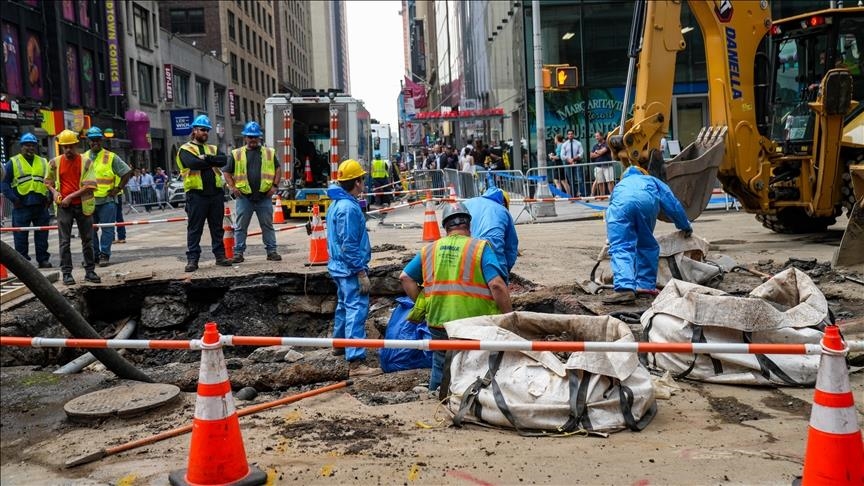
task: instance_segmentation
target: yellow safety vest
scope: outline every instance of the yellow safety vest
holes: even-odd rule
[[[232,150],[232,155],[234,159],[234,170],[233,177],[235,181],[237,189],[244,194],[251,194],[252,190],[248,180],[247,165],[247,156],[246,158],[247,146]],[[260,193],[267,193],[273,185],[273,179],[276,173],[275,156],[275,151],[270,148],[261,147],[261,170]]]
[[[11,187],[17,190],[18,194],[22,195],[26,195],[32,192],[47,196],[48,190],[44,183],[45,176],[47,172],[47,161],[38,155],[34,155],[32,166],[21,154],[11,157],[13,177]]]
[[[80,183],[81,187],[85,186],[87,182],[95,183],[90,173],[91,167],[91,160],[82,156],[81,161],[82,166],[81,170]],[[84,215],[92,215],[95,210],[95,198],[92,193],[85,193],[80,196],[82,204],[82,211]],[[50,164],[53,166],[56,175],[55,188],[59,193],[61,189],[61,159],[64,155],[60,155],[51,160]]]
[[[83,158],[91,159],[97,186],[94,192],[94,197],[101,198],[107,197],[109,192],[117,186],[118,177],[113,170],[113,161],[116,154],[103,148],[94,160],[90,149],[83,154]]]
[[[203,190],[203,182],[200,170],[192,170],[184,167],[181,161],[180,152],[185,150],[192,154],[197,158],[200,154],[199,149],[199,145],[195,144],[190,141],[183,144],[175,157],[175,161],[183,178],[184,191],[195,190]],[[216,186],[220,188],[223,187],[222,173],[219,168],[213,167],[212,169],[216,177]],[[217,149],[216,145],[204,144],[205,155],[217,155]]]
[[[388,177],[385,160],[380,159],[374,159],[372,162],[372,179],[383,179]]]

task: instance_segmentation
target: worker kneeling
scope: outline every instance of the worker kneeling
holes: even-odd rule
[[[687,238],[692,234],[692,228],[688,220],[684,209],[667,184],[632,165],[624,172],[620,183],[615,186],[606,213],[607,234],[615,294],[603,301],[607,303],[625,303],[634,301],[637,292],[655,293],[660,248],[653,234],[658,214],[661,208],[679,230],[684,231]]]
[[[512,312],[512,306],[506,282],[506,270],[498,261],[488,242],[470,237],[471,215],[462,203],[454,203],[444,207],[442,225],[446,232],[446,236],[424,247],[406,266],[400,276],[402,286],[406,293],[418,306],[425,305],[426,313],[425,317],[433,338],[437,340],[449,339],[443,323],[463,318]],[[441,384],[445,359],[445,351],[434,351],[429,391],[436,391]],[[419,286],[422,282],[423,287],[422,294]]]
[[[470,229],[472,237],[486,240],[492,247],[500,264],[507,272],[504,276],[505,282],[509,283],[509,274],[516,262],[518,254],[518,237],[513,219],[509,211],[509,197],[507,193],[496,187],[490,187],[482,196],[469,199],[465,202],[465,206],[472,216]]]

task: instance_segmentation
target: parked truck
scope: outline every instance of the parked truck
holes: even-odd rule
[[[337,91],[303,90],[300,95],[284,94],[274,94],[265,100],[265,145],[275,149],[284,175],[279,190],[284,211],[288,217],[310,217],[313,204],[321,204],[322,214],[330,204],[326,192],[327,183],[335,179],[339,163],[349,158],[357,160],[367,169],[372,157],[371,140],[371,118],[362,101]]]
[[[372,134],[372,138],[373,152],[378,152],[383,160],[389,160],[391,155],[391,133],[389,124],[372,124],[371,128]]]

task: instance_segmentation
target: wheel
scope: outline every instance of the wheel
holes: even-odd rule
[[[756,219],[761,222],[763,226],[775,232],[788,234],[813,233],[824,232],[828,226],[833,225],[837,220],[833,217],[812,217],[807,215],[803,208],[784,208],[776,212],[776,214],[760,214],[756,215]]]

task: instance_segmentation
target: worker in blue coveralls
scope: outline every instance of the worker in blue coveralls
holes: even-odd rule
[[[367,173],[356,160],[347,159],[338,166],[337,184],[331,185],[326,192],[332,202],[326,214],[327,247],[329,255],[328,270],[337,287],[337,305],[334,318],[333,338],[366,339],[366,324],[369,308],[370,281],[368,275],[368,265],[371,259],[371,244],[366,230],[365,217],[357,198],[365,188],[364,180]],[[336,355],[344,354],[349,364],[349,377],[372,376],[382,373],[379,368],[370,368],[365,364],[366,348],[348,347],[333,349]]]
[[[692,228],[684,209],[667,184],[648,174],[645,170],[631,165],[622,175],[621,182],[614,187],[606,214],[607,237],[614,281],[614,294],[603,301],[612,305],[633,302],[637,293],[656,294],[656,282],[660,248],[653,234],[660,208],[686,236],[692,236]]]
[[[506,192],[496,187],[490,187],[482,196],[469,199],[464,203],[471,216],[470,232],[472,237],[488,241],[491,245],[499,263],[507,272],[504,276],[505,282],[509,283],[509,274],[516,262],[518,251],[518,238],[513,219],[509,211],[509,197]]]

